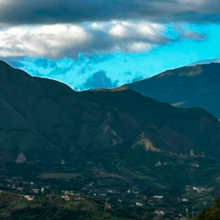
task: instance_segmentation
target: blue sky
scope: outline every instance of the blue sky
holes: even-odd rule
[[[20,68],[35,76],[51,78],[66,83],[74,89],[79,90],[101,87],[111,88],[152,76],[166,70],[206,60],[217,60],[220,56],[219,46],[220,32],[218,4],[216,0],[207,1],[203,0],[169,0],[165,3],[160,0],[132,0],[133,7],[128,7],[123,0],[117,0],[119,5],[113,5],[111,1],[100,2],[99,0],[88,0],[88,4],[74,0],[69,0],[69,5],[58,0],[51,0],[54,4],[45,6],[42,0],[27,3],[23,0],[0,0],[0,53],[0,57],[15,67]],[[106,15],[106,10],[115,7],[120,9]],[[65,9],[67,13],[59,12],[59,4]],[[27,16],[23,8],[27,9],[33,13]],[[80,10],[76,16],[71,15],[77,8]],[[42,9],[42,17],[37,14],[38,9]],[[96,10],[99,4],[103,4],[97,12]],[[8,15],[14,13],[13,19]],[[53,8],[57,9],[55,13]]]

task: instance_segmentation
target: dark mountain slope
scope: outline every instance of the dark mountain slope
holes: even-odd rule
[[[210,64],[185,67],[167,71],[148,79],[127,85],[125,86],[148,96],[155,98],[156,100],[166,102],[177,106],[184,107],[200,107],[204,108],[214,115],[218,118],[220,118],[220,85],[220,64],[216,63]]]
[[[40,160],[53,161],[59,161],[63,159],[68,161],[74,158],[83,158],[108,154],[109,157],[118,157],[132,149],[137,148],[143,148],[147,151],[158,151],[162,150],[188,154],[193,148],[198,155],[203,152],[207,155],[214,157],[218,156],[220,143],[220,125],[218,120],[204,110],[198,108],[192,109],[179,109],[143,96],[131,90],[89,92],[79,93],[75,92],[65,85],[55,81],[32,77],[22,71],[14,69],[2,62],[0,64],[0,143],[1,153],[0,157],[6,160],[15,160],[18,154],[23,152],[28,161]]]
[[[111,92],[106,91],[92,92],[87,92],[86,94],[106,102],[107,101],[109,105],[115,108],[121,109],[135,116],[136,120],[145,127],[145,134],[153,144],[153,145],[165,150],[172,151],[179,153],[188,153],[192,149],[201,153],[202,151],[211,153],[210,144],[211,146],[218,141],[219,132],[218,128],[219,124],[218,120],[204,110],[199,108],[185,109],[181,109],[173,107],[165,103],[160,103],[151,98],[145,97],[131,90],[121,90],[123,91]],[[208,145],[209,150],[206,150]]]

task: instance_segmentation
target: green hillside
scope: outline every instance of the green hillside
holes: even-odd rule
[[[219,220],[220,218],[220,199],[216,199],[215,205],[212,207],[205,210],[197,217],[192,220]]]
[[[0,192],[0,219],[3,220],[65,220],[71,220],[75,219],[86,220],[104,220],[108,219],[113,220],[131,220],[130,218],[126,218],[122,217],[122,213],[117,213],[113,210],[105,210],[105,204],[97,203],[96,201],[88,200],[85,198],[76,199],[72,198],[68,201],[60,197],[55,196],[47,197],[39,196],[41,197],[35,197],[33,201],[29,201],[20,195],[5,193]]]

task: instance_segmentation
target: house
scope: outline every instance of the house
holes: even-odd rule
[[[136,202],[136,206],[139,207],[143,207],[144,205],[142,203],[138,202]]]
[[[157,216],[164,216],[165,215],[164,211],[158,210],[156,210],[155,213]]]
[[[157,199],[163,199],[164,196],[160,195],[156,195],[152,198]]]
[[[23,187],[17,187],[16,189],[17,191],[21,191],[22,192],[24,190]]]
[[[63,196],[62,195],[62,199],[64,199],[66,201],[70,201],[70,197],[67,195]]]
[[[23,197],[29,201],[32,201],[36,198],[33,196],[26,195]]]

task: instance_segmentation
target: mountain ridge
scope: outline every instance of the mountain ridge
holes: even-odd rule
[[[178,218],[180,213],[184,215],[187,205],[181,198],[190,198],[194,204],[199,203],[194,212],[200,212],[204,207],[204,203],[200,199],[201,195],[207,205],[212,205],[213,197],[219,194],[218,189],[220,182],[218,177],[219,173],[220,139],[220,122],[203,108],[178,108],[143,95],[130,89],[103,90],[76,92],[64,84],[52,80],[32,77],[21,71],[9,67],[5,68],[0,68],[0,188],[9,191],[23,193],[38,196],[35,189],[39,189],[40,195],[53,195],[66,196],[66,192],[79,194],[105,204],[107,200],[115,208],[129,214],[134,213],[140,220],[143,213],[155,216],[158,209],[164,212],[168,219]],[[143,205],[141,214],[136,210],[140,209],[139,204]],[[194,191],[195,187],[201,190],[201,194]]]
[[[75,156],[83,154],[87,151],[89,146],[97,150],[104,146],[109,149],[119,146],[126,151],[131,149],[139,143],[144,143],[144,145],[152,145],[150,148],[170,151],[178,153],[188,154],[193,147],[200,154],[204,151],[209,155],[217,156],[219,152],[218,146],[220,145],[220,124],[218,120],[204,110],[198,108],[188,109],[179,109],[144,96],[130,89],[123,90],[119,89],[113,90],[101,90],[82,92],[76,92],[66,85],[53,80],[33,77],[22,71],[11,68],[10,66],[0,64],[0,89],[1,117],[2,125],[0,130],[2,138],[0,142],[3,148],[10,155],[10,158],[16,158],[20,152],[24,152],[25,157],[30,160],[48,159],[55,160],[70,159],[75,153]],[[208,141],[213,145],[212,149],[207,148]]]
[[[141,94],[152,97],[159,101],[166,102],[175,106],[182,107],[199,107],[204,108],[212,114],[219,118],[220,118],[220,102],[219,100],[220,90],[218,85],[220,81],[220,63],[210,63],[212,64],[207,64],[192,66],[183,67],[171,70],[166,71],[150,78],[133,83],[122,86],[125,88],[129,88],[141,93]]]

